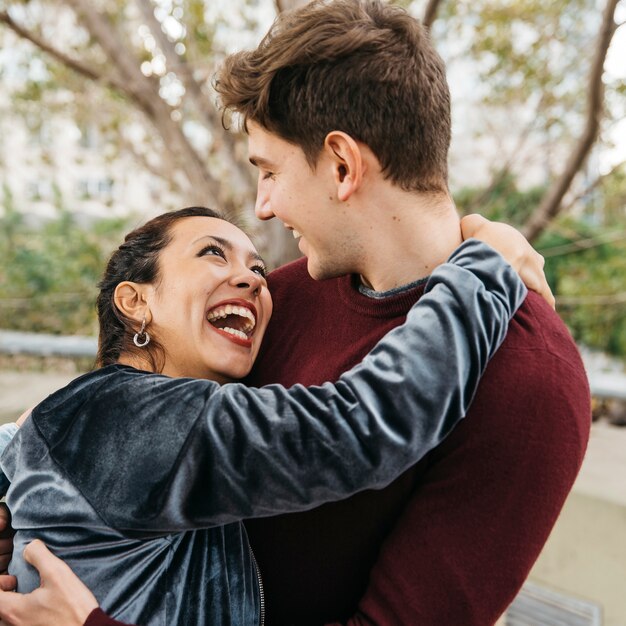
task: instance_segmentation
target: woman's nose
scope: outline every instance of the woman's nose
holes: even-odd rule
[[[246,270],[239,272],[231,278],[231,284],[239,289],[248,290],[256,295],[260,291],[263,281],[262,277],[255,271],[246,268]]]

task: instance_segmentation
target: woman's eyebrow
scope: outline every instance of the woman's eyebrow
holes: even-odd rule
[[[233,244],[228,240],[221,237],[210,235],[204,235],[193,241],[192,246],[204,239],[210,239],[217,242],[225,248],[229,250],[229,251],[233,249]]]
[[[222,245],[226,250],[232,251],[234,247],[231,241],[227,239],[221,237],[210,235],[204,235],[193,242],[194,245],[204,239],[210,239]],[[266,263],[261,255],[256,251],[250,251],[248,255],[249,259],[261,262],[264,266]]]
[[[249,257],[251,260],[255,260],[261,262],[264,266],[267,265],[265,261],[261,255],[257,252],[250,252]]]

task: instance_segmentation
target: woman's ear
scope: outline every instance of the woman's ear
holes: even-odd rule
[[[324,147],[332,163],[334,178],[337,188],[337,196],[340,201],[346,201],[360,187],[363,177],[365,165],[359,144],[349,135],[342,131],[331,131],[325,138]]]
[[[151,322],[151,315],[149,307],[147,303],[147,286],[142,284],[129,281],[123,281],[116,286],[114,293],[114,304],[123,316],[141,323],[145,317],[147,323]]]

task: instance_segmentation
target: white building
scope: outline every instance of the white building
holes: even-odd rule
[[[20,100],[14,101],[14,94],[25,87],[29,80],[45,80],[46,68],[32,52],[32,46],[3,31],[4,45],[0,53],[0,210],[7,211],[9,202],[15,210],[34,220],[51,218],[58,214],[59,206],[74,213],[79,220],[134,214],[156,214],[178,205],[177,196],[169,188],[165,180],[153,174],[128,151],[119,150],[120,141],[110,141],[94,122],[80,126],[74,115],[74,94],[58,90],[46,95],[47,105]],[[124,141],[130,144],[133,137],[140,139],[143,126],[129,124],[124,127]],[[138,140],[137,149],[142,148]]]

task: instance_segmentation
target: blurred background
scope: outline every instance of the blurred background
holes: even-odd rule
[[[235,120],[222,120],[211,83],[216,69],[226,54],[256,45],[278,12],[302,3],[295,0],[0,0],[0,420],[13,420],[29,406],[91,366],[95,352],[95,287],[107,256],[128,230],[160,212],[197,203],[237,214],[272,268],[299,256],[292,238],[279,224],[256,222],[253,213],[256,178]],[[453,140],[450,159],[450,183],[460,214],[474,212],[518,226],[546,258],[546,269],[561,314],[583,352],[594,394],[594,424],[586,463],[556,529],[521,595],[501,622],[510,625],[595,624],[626,626],[626,426],[626,29],[626,0],[479,0],[458,2],[432,1],[399,2],[429,26],[435,45],[446,62],[453,101]]]

